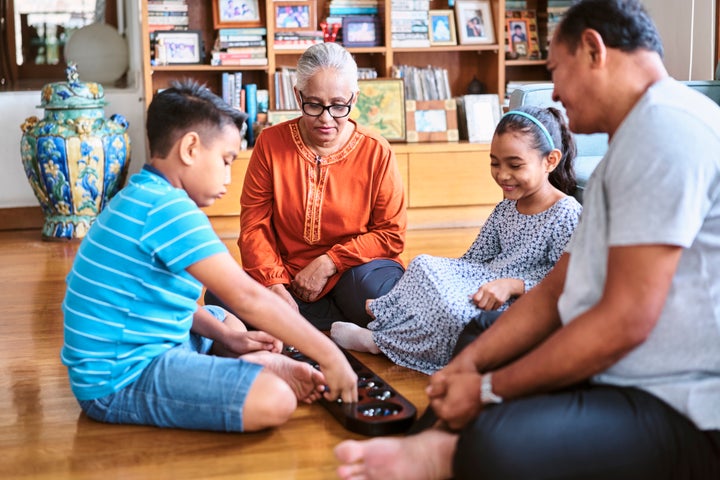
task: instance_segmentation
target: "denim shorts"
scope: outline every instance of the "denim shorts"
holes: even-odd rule
[[[160,427],[235,432],[243,431],[243,408],[249,389],[263,367],[240,359],[219,357],[208,354],[213,340],[191,333],[189,340],[173,348],[152,361],[136,381],[119,391],[99,399],[79,401],[82,410],[93,420],[110,423],[150,425]],[[214,306],[205,306],[220,322],[225,320],[225,310]]]

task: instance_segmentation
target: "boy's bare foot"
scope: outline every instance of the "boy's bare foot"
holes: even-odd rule
[[[295,394],[298,400],[307,403],[311,403],[317,400],[321,397],[325,387],[325,379],[321,372],[305,362],[301,362],[287,357],[281,354],[264,351],[257,351],[240,356],[243,360],[262,365],[287,383]]]
[[[380,351],[373,339],[372,334],[370,330],[349,322],[335,322],[331,324],[330,336],[335,342],[342,347],[348,349],[361,352],[367,352],[379,355]]]
[[[457,442],[457,435],[441,430],[431,429],[418,434],[402,438],[381,437],[364,441],[347,440],[337,445],[334,450],[335,456],[341,464],[336,471],[342,480],[357,479],[372,480],[376,479],[389,480],[440,480],[452,478],[452,461]]]

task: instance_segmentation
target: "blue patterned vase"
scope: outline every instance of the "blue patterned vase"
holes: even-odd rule
[[[105,99],[102,86],[96,83],[79,81],[76,66],[71,64],[67,69],[68,81],[48,84],[42,90],[40,107],[45,109],[44,119],[39,120],[34,116],[26,119],[22,126],[21,154],[23,166],[34,193],[40,203],[45,219],[41,237],[46,240],[69,240],[82,238],[106,203],[119,191],[125,181],[130,160],[130,140],[127,133],[128,123],[122,115],[114,114],[106,120],[104,116]]]

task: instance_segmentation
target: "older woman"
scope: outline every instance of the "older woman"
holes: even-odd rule
[[[263,129],[255,144],[244,183],[241,198],[241,231],[238,243],[244,269],[255,279],[275,292],[317,327],[324,330],[334,321],[348,321],[364,326],[371,320],[365,309],[366,299],[379,297],[391,289],[404,271],[399,255],[403,251],[406,226],[406,205],[402,181],[394,155],[388,143],[382,137],[363,128],[348,118],[359,93],[356,62],[346,50],[333,42],[312,46],[303,53],[297,64],[297,82],[294,91],[303,113],[298,118]]]

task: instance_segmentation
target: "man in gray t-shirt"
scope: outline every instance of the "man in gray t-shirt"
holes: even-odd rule
[[[655,26],[639,0],[581,0],[569,8],[554,33],[547,64],[554,83],[554,98],[565,106],[571,130],[577,133],[608,133],[609,149],[588,182],[582,217],[566,251],[546,278],[492,323],[490,312],[469,326],[482,333],[441,370],[432,376],[427,389],[431,410],[424,417],[433,427],[407,438],[343,442],[336,448],[341,478],[433,478],[720,479],[720,106],[669,77],[662,61],[663,47]]]

